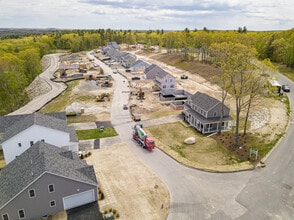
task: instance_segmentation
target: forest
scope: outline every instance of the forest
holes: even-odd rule
[[[260,60],[268,59],[274,63],[284,65],[294,69],[294,29],[282,31],[255,32],[249,31],[245,28],[234,31],[209,30],[205,28],[202,30],[192,30],[186,29],[182,31],[177,31],[151,30],[145,31],[123,30],[100,29],[94,30],[58,30],[36,31],[32,32],[28,31],[24,31],[20,32],[14,31],[10,34],[6,30],[5,34],[0,34],[0,116],[13,111],[26,104],[29,100],[24,90],[42,70],[41,64],[41,60],[44,55],[55,52],[58,50],[65,50],[71,52],[76,52],[89,50],[98,48],[110,41],[115,41],[120,44],[134,45],[135,44],[143,44],[146,50],[152,50],[152,46],[157,45],[160,49],[164,49],[169,53],[178,53],[182,55],[183,59],[209,63],[211,62],[210,58],[213,56],[211,46],[217,43],[222,43],[226,42],[235,43],[239,43],[249,48],[253,48],[257,51],[257,55]]]

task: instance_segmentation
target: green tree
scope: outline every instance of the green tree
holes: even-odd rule
[[[237,43],[228,43],[224,42],[224,43],[213,45],[211,48],[212,52],[215,57],[214,59],[222,71],[221,80],[223,85],[222,89],[225,90],[233,96],[235,100],[236,116],[235,143],[238,148],[239,144],[239,134],[240,118],[240,114],[242,110],[246,105],[246,100],[256,84],[252,83],[252,80],[256,69],[256,65],[252,62],[255,58],[257,54],[256,50],[252,48],[249,48],[244,45]]]
[[[35,48],[30,48],[32,49],[27,49],[23,51],[20,51],[18,55],[24,62],[25,72],[28,77],[30,77],[31,82],[41,71],[41,66],[40,62],[41,58],[40,55],[39,50]]]

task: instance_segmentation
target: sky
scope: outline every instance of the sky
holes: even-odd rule
[[[196,29],[201,30],[205,27],[209,30],[236,30],[240,27],[246,26],[247,30],[258,31],[285,30],[294,28],[294,7],[293,0],[26,0],[0,0],[0,28],[48,28],[71,29],[109,29],[124,30],[183,30],[186,28],[192,30]]]

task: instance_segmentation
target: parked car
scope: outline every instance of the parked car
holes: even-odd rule
[[[285,92],[290,92],[290,86],[288,85],[282,85],[282,90]]]
[[[123,110],[128,110],[128,108],[127,104],[124,104],[123,106]]]
[[[181,79],[188,79],[188,76],[186,75],[181,75]]]
[[[140,77],[135,76],[135,77],[130,78],[133,80],[140,80]]]

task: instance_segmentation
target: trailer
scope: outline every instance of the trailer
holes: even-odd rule
[[[155,143],[153,139],[154,138],[149,137],[145,131],[144,132],[142,124],[136,124],[133,128],[133,139],[136,140],[137,143],[144,148],[148,149],[149,150],[153,150],[155,147]]]

